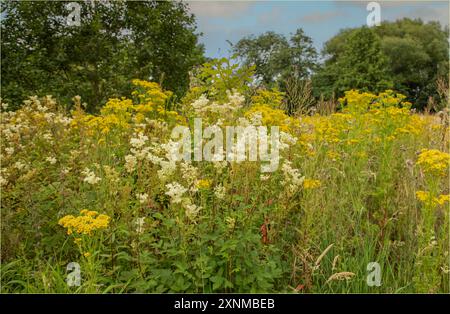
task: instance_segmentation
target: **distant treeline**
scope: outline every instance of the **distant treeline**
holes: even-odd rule
[[[198,41],[200,35],[197,31],[195,17],[189,11],[188,5],[180,2],[158,1],[104,1],[95,3],[79,2],[80,14],[79,26],[67,22],[73,9],[64,2],[49,1],[37,2],[10,1],[1,3],[1,36],[1,96],[4,102],[9,102],[12,108],[19,106],[28,96],[50,94],[67,103],[76,95],[80,95],[90,111],[95,111],[111,97],[130,94],[131,80],[135,78],[156,81],[179,97],[183,96],[189,87],[189,73],[195,67],[205,62],[204,48]],[[449,64],[449,29],[436,22],[425,23],[420,20],[403,19],[395,22],[383,22],[380,26],[345,29],[326,42],[322,52],[317,52],[311,39],[300,28],[288,38],[270,31],[257,37],[251,36],[242,39],[232,46],[232,51],[243,66],[254,66],[256,79],[260,87],[277,88],[291,96],[309,92],[315,99],[328,100],[342,96],[343,92],[354,88],[374,92],[392,89],[406,95],[415,108],[421,109],[442,103],[442,86],[448,86]]]

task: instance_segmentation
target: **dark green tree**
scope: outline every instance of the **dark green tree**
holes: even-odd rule
[[[194,16],[188,13],[187,6],[181,2],[159,1],[79,1],[80,9],[80,25],[69,25],[68,18],[73,9],[67,7],[68,2],[52,1],[10,1],[1,3],[2,66],[1,75],[2,82],[1,86],[2,98],[13,106],[19,105],[23,99],[31,95],[52,94],[66,103],[75,95],[80,95],[91,111],[96,110],[111,97],[127,95],[130,91],[130,81],[134,78],[153,80],[161,83],[163,87],[181,95],[188,89],[189,71],[193,66],[203,63],[203,47],[199,45]]]
[[[379,38],[371,28],[363,27],[356,31],[352,32],[346,39],[341,52],[333,61],[328,63],[322,71],[318,73],[318,79],[332,86],[327,86],[330,90],[338,95],[342,95],[344,91],[352,89],[357,89],[375,92],[379,92],[392,87],[392,83],[390,80],[388,65],[388,61],[381,49],[381,43]]]
[[[307,78],[315,68],[317,56],[317,52],[313,46],[311,38],[305,35],[302,29],[298,29],[288,40],[285,36],[271,32],[267,32],[257,37],[254,36],[246,37],[238,41],[233,48],[234,53],[243,60],[245,65],[251,66],[255,66],[255,73],[267,87],[282,82],[287,78],[292,76],[301,79]]]
[[[419,19],[413,20],[405,18],[394,22],[384,22],[379,26],[370,29],[380,38],[380,50],[386,56],[389,75],[389,79],[393,84],[394,89],[408,96],[408,100],[412,102],[415,107],[422,108],[426,105],[429,96],[437,97],[436,82],[437,78],[444,78],[448,83],[449,63],[449,45],[448,41],[449,33],[448,27],[442,28],[438,22],[431,22],[425,23]],[[338,64],[338,60],[342,60],[342,56],[348,47],[349,38],[362,28],[344,29],[326,43],[322,53],[326,60],[314,78],[314,90],[316,95],[323,94],[329,96],[336,90],[336,81],[339,80],[338,73],[341,73]]]

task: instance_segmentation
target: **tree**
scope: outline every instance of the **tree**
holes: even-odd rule
[[[379,37],[369,28],[363,27],[353,32],[347,37],[340,54],[336,56],[334,60],[328,63],[326,67],[318,74],[318,78],[324,82],[330,84],[329,89],[338,95],[342,95],[346,90],[355,89],[359,89],[377,93],[392,87],[392,83],[389,79],[389,73],[387,59],[381,50],[380,45],[381,45]]]
[[[405,18],[394,22],[384,22],[379,26],[371,29],[379,38],[381,52],[386,57],[389,76],[389,80],[393,82],[394,89],[406,95],[416,108],[423,108],[426,104],[429,96],[438,97],[436,82],[438,78],[443,77],[448,83],[449,63],[448,58],[449,54],[448,41],[449,32],[448,27],[444,28],[437,22],[425,23],[419,19],[413,20]],[[326,60],[314,78],[314,87],[316,95],[323,94],[329,97],[336,89],[335,83],[338,79],[339,66],[337,62],[345,51],[350,37],[362,28],[344,29],[326,43],[322,53]]]
[[[18,1],[1,2],[2,19],[1,24],[2,85],[1,89],[3,100],[17,106],[27,96],[38,94],[53,94],[67,103],[74,96],[79,94],[88,104],[88,109],[94,111],[111,97],[130,94],[131,88],[130,81],[134,78],[159,81],[163,87],[181,95],[188,89],[189,71],[193,66],[203,62],[203,47],[198,44],[194,16],[188,13],[186,5],[180,2],[158,1],[107,1],[77,2],[80,7],[80,25],[69,25],[66,20],[73,9],[66,7],[67,2],[53,1],[38,2]]]
[[[245,65],[255,66],[255,73],[262,81],[267,86],[271,86],[282,81],[291,76],[301,79],[307,78],[315,68],[317,56],[317,52],[313,46],[311,38],[305,35],[302,29],[298,29],[295,34],[292,35],[289,40],[285,36],[271,32],[267,32],[257,37],[251,36],[240,39],[233,48],[234,52],[243,60]]]

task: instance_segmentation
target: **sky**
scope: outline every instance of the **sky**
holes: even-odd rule
[[[239,41],[243,36],[258,35],[267,31],[273,31],[288,36],[298,28],[302,28],[308,36],[312,38],[316,49],[320,52],[325,42],[339,32],[340,29],[365,25],[368,13],[367,4],[371,1],[325,1],[321,0],[311,1],[302,0],[290,1],[219,1],[198,0],[194,1],[187,1],[191,11],[196,16],[198,31],[204,34],[200,37],[200,42],[204,44],[206,55],[215,58],[231,56],[229,40],[233,44]],[[438,21],[443,25],[449,25],[449,0],[445,1],[377,1],[380,5],[381,20],[394,21],[405,17],[412,18],[420,18],[424,21]]]

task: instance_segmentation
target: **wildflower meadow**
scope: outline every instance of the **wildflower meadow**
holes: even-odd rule
[[[276,1],[102,0],[32,1],[2,0],[0,4],[0,294],[156,294],[153,305],[144,300],[144,308],[215,310],[223,303],[234,309],[266,309],[280,312],[286,304],[278,297],[310,298],[302,294],[450,294],[450,188],[449,1]],[[72,295],[56,304],[39,297],[29,302],[16,299],[16,303],[68,308],[81,304]],[[110,295],[99,303],[103,311],[123,301],[122,296]],[[354,303],[345,297],[319,303],[346,306]],[[363,310],[378,302],[364,300]]]
[[[446,109],[438,115],[415,113],[403,95],[390,90],[376,94],[349,89],[339,101],[341,111],[289,116],[282,109],[283,93],[275,89],[251,89],[242,83],[250,78],[242,74],[238,77],[230,70],[229,75],[213,72],[214,82],[192,85],[186,96],[179,100],[154,82],[134,80],[132,97],[111,98],[98,114],[86,114],[81,98],[75,97],[70,110],[51,96],[29,98],[17,111],[8,111],[8,104],[2,103],[1,129],[2,272],[2,292],[114,293],[151,292],[258,292],[317,293],[379,292],[394,293],[421,292],[449,292],[449,224],[448,147],[449,114]],[[173,152],[181,149],[172,131],[177,126],[184,126],[189,136],[199,131],[204,154],[208,149],[207,127],[223,130],[228,126],[279,127],[277,143],[268,145],[279,150],[278,165],[264,173],[261,160],[239,160],[213,147],[213,161],[175,159]],[[380,271],[374,285],[368,279],[373,269]],[[201,119],[202,131],[194,130],[194,118]],[[221,138],[215,143],[224,144],[226,138]],[[204,66],[202,75],[212,67]]]

